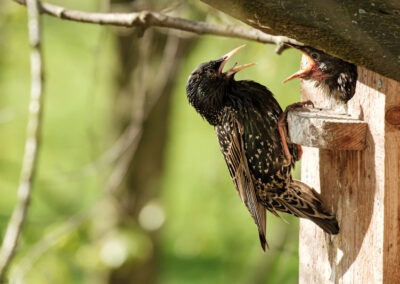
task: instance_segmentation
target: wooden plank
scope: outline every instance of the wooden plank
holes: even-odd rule
[[[399,283],[400,275],[400,132],[400,115],[397,109],[400,105],[400,83],[359,67],[359,78],[355,97],[349,102],[349,110],[353,117],[361,116],[368,124],[365,151],[339,151],[304,147],[302,162],[302,180],[320,191],[329,208],[336,213],[340,226],[340,233],[336,236],[329,236],[308,220],[301,220],[299,252],[300,256],[300,283]],[[311,100],[321,103],[313,84],[302,82],[302,100]]]
[[[383,266],[383,283],[400,283],[400,83],[393,80],[386,80],[382,82],[380,91],[386,94],[385,119],[385,192],[384,203],[385,207],[384,212],[384,236],[383,251],[384,255]]]
[[[367,126],[369,125],[365,122],[345,115],[332,114],[318,109],[309,109],[308,111],[294,110],[288,112],[287,119],[288,125],[289,141],[293,143],[300,144],[304,146],[315,147],[322,149],[351,150],[364,150],[366,145]]]

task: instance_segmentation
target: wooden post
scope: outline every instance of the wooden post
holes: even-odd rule
[[[314,145],[324,149],[304,147],[302,160],[302,180],[320,191],[324,200],[331,210],[336,213],[340,226],[340,233],[336,236],[330,236],[307,220],[301,220],[299,253],[300,257],[300,284],[323,283],[400,283],[400,83],[359,67],[359,79],[355,96],[349,103],[349,112],[355,117],[367,123],[366,133],[359,132],[360,127],[354,128],[353,136],[366,135],[364,150],[346,150],[324,139],[324,146]],[[316,88],[308,82],[302,82],[302,100],[311,100],[317,104],[322,102]],[[288,119],[289,128],[299,128],[306,133],[310,131],[310,127],[294,123],[293,117]],[[351,140],[362,141],[362,136]],[[308,141],[303,141],[305,145],[309,145]]]

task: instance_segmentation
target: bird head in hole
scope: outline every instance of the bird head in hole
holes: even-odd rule
[[[299,50],[305,56],[306,60],[302,65],[301,69],[286,79],[284,82],[297,78],[308,80],[322,81],[323,80],[335,76],[337,68],[335,66],[338,60],[338,59],[327,54],[321,51],[311,47],[307,46],[303,46],[291,44],[287,44]]]

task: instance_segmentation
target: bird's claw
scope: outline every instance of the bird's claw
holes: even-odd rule
[[[308,101],[297,102],[290,105],[286,107],[285,111],[284,111],[286,114],[286,116],[289,111],[299,108],[305,108],[309,107],[313,108],[315,107],[313,102],[310,100],[306,100]]]
[[[284,111],[280,116],[278,122],[278,129],[279,135],[281,138],[283,152],[285,155],[287,161],[287,165],[286,166],[291,164],[292,162],[292,156],[290,153],[286,137],[288,137],[287,131],[286,120],[286,114]]]
[[[287,113],[286,111],[282,113],[281,114],[278,121],[278,130],[281,140],[284,154],[286,158],[287,162],[285,165],[286,166],[290,165],[292,161],[292,155],[291,155],[288,147],[287,138],[288,137],[286,121],[287,117]]]
[[[289,151],[287,139],[288,135],[287,126],[287,115],[289,111],[299,108],[311,107],[314,108],[314,103],[310,100],[306,100],[308,101],[298,102],[294,103],[286,107],[285,111],[280,115],[278,122],[278,129],[281,139],[284,154],[288,163],[284,165],[290,165],[292,162],[292,156]],[[300,144],[299,147],[299,155],[298,160],[300,160],[302,151]]]

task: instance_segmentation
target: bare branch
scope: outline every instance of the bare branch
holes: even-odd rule
[[[105,25],[110,25],[130,27],[140,27],[145,29],[149,27],[161,27],[185,31],[201,35],[213,35],[226,37],[237,38],[282,46],[283,43],[301,44],[299,41],[282,36],[276,36],[270,35],[255,29],[238,26],[222,26],[175,17],[156,12],[144,11],[132,13],[94,13],[75,10],[70,10],[60,6],[46,3],[41,3],[41,12],[58,18],[80,22]],[[25,5],[26,0],[13,0],[21,5]],[[277,49],[277,51],[282,51],[282,49]]]
[[[20,261],[20,263],[16,263],[13,268],[10,272],[10,282],[15,283],[24,283],[25,278],[27,274],[32,268],[39,259],[44,254],[49,250],[78,229],[84,222],[86,222],[92,218],[99,208],[103,199],[101,199],[92,206],[72,216],[52,230],[42,236],[38,242],[31,246],[30,250],[26,254]]]
[[[31,89],[29,109],[29,118],[27,128],[27,136],[25,145],[25,149],[18,190],[18,199],[5,233],[0,253],[0,283],[4,278],[8,267],[14,255],[18,240],[21,233],[29,205],[33,182],[35,175],[39,146],[40,136],[41,117],[43,96],[43,72],[41,48],[41,33],[39,5],[38,0],[27,0],[29,39],[31,47],[31,52],[30,56],[31,64]]]
[[[124,145],[125,151],[120,153],[113,170],[105,186],[106,193],[111,194],[115,194],[121,184],[129,169],[129,166],[136,153],[136,151],[143,133],[143,124],[151,109],[152,108],[145,109],[146,96],[149,86],[145,84],[136,84],[132,85],[134,96],[132,104],[132,113],[131,122],[128,128],[123,135],[125,138],[122,145]],[[141,43],[139,47],[139,61],[133,73],[133,82],[143,82],[145,77],[149,74],[149,68],[148,64],[143,64],[149,60],[150,56],[149,50],[152,41],[153,33],[150,33]]]

